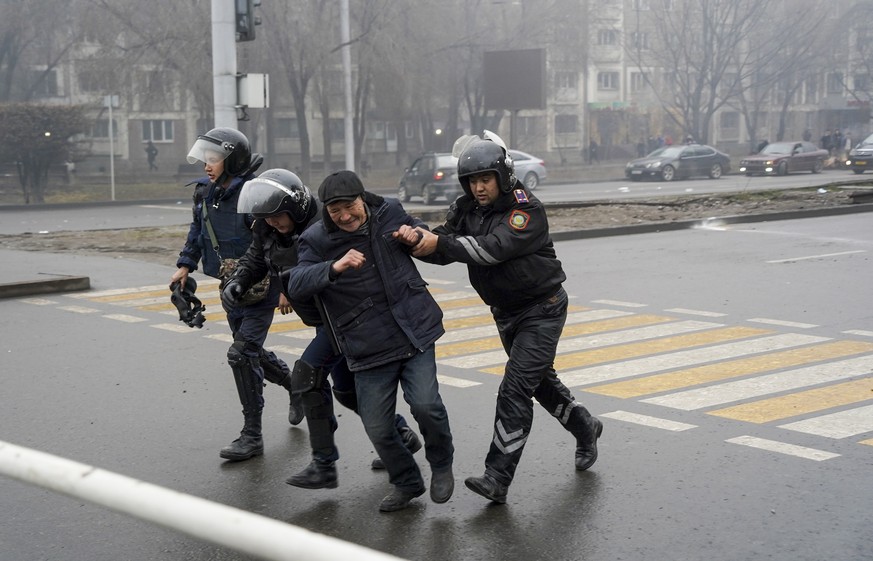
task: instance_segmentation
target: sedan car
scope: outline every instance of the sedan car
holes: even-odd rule
[[[873,169],[873,134],[871,134],[851,150],[845,163],[847,167],[857,174],[861,174],[868,169]]]
[[[825,160],[829,157],[828,151],[820,148],[810,142],[804,141],[785,141],[771,143],[766,146],[757,154],[744,157],[740,165],[740,172],[749,176],[757,174],[764,175],[785,175],[789,173],[801,171],[809,171],[813,173],[820,173],[823,169]]]
[[[457,177],[457,171],[458,159],[449,153],[425,153],[416,159],[405,172],[399,183],[398,192],[398,198],[404,202],[408,202],[413,196],[422,197],[424,204],[430,205],[439,197],[443,197],[450,202],[462,193],[462,189]]]
[[[514,163],[516,177],[523,182],[527,189],[531,191],[535,190],[541,182],[547,178],[547,173],[544,160],[525,152],[509,148],[508,152]]]
[[[625,173],[626,177],[634,181],[638,181],[644,178],[658,178],[665,181],[696,176],[707,176],[716,180],[730,170],[730,159],[728,155],[710,146],[697,144],[665,146],[657,149],[644,157],[630,161],[626,166]]]

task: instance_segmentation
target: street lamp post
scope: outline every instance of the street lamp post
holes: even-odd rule
[[[117,95],[109,95],[104,97],[104,106],[108,107],[108,118],[110,163],[111,198],[111,201],[115,201],[115,182],[114,159],[114,135],[115,129],[113,119],[113,107],[118,107],[119,99]]]

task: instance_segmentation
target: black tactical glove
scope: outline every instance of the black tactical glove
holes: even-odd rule
[[[246,290],[238,279],[231,278],[226,284],[221,293],[221,302],[227,307],[237,307],[241,305],[241,298]]]

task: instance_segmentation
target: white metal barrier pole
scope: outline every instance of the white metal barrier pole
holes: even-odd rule
[[[259,515],[175,491],[45,453],[0,441],[0,473],[28,483],[98,504],[119,512],[216,544],[271,561],[332,561],[352,559],[359,561],[403,561],[397,557],[316,533]]]

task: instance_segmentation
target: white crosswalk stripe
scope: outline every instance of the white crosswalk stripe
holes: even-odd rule
[[[690,431],[717,417],[746,421],[745,430],[757,423],[785,430],[785,443],[745,433],[725,442],[815,461],[831,460],[841,455],[790,443],[798,433],[832,439],[857,438],[861,444],[873,442],[873,381],[868,395],[865,384],[873,369],[873,332],[868,329],[845,329],[842,334],[856,339],[840,341],[808,332],[819,326],[770,318],[729,319],[729,313],[679,307],[659,311],[644,302],[600,299],[584,302],[574,299],[574,311],[570,311],[555,361],[562,381],[570,388],[612,400],[622,399],[625,407],[598,415],[611,421],[676,432]],[[462,391],[483,385],[483,376],[499,376],[507,359],[489,309],[470,287],[438,279],[427,279],[435,298],[442,305],[447,331],[437,344],[439,383]],[[29,298],[19,300],[37,306],[49,306],[79,314],[99,314],[114,321],[193,335],[229,344],[233,341],[216,294],[217,281],[206,280],[198,286],[198,294],[207,305],[209,332],[190,328],[169,318],[178,316],[165,285],[113,289],[96,292],[67,294],[53,299]],[[294,314],[276,315],[266,346],[287,360],[299,357],[315,333]],[[791,395],[794,401],[818,398],[819,389],[838,385],[851,386],[819,407],[802,402],[801,412],[776,410],[767,404]],[[669,418],[679,411],[703,411],[697,424]],[[631,409],[635,401],[650,414],[653,406],[662,407],[665,415],[642,414]],[[760,402],[767,414],[757,421],[747,410]],[[121,308],[135,313],[110,313]],[[711,408],[739,403],[723,409]]]
[[[650,326],[599,335],[560,340],[558,347],[558,353],[565,353],[608,346],[685,333],[722,326],[722,324],[689,320],[662,325]],[[437,364],[466,368],[479,368],[503,363],[507,360],[504,350],[475,355],[441,360]]]
[[[781,334],[745,341],[735,342],[650,357],[591,367],[562,373],[562,379],[567,386],[598,383],[658,372],[665,370],[728,359],[757,353],[761,353],[824,341],[829,338],[792,334]]]
[[[777,393],[850,378],[866,374],[873,370],[873,356],[862,357],[802,368],[741,380],[645,399],[642,402],[684,410],[694,410]]]

